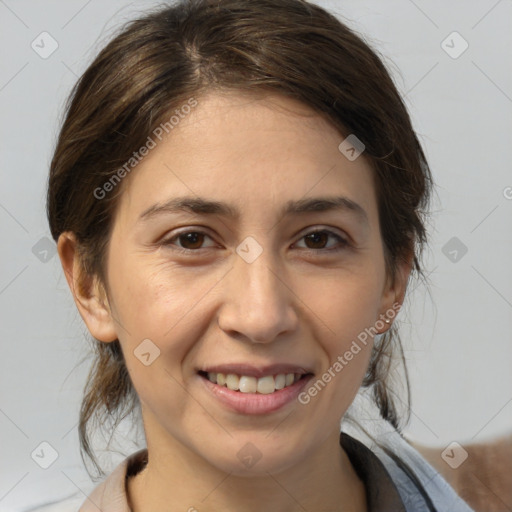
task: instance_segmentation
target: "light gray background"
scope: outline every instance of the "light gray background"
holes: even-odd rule
[[[431,247],[426,261],[431,283],[430,297],[422,284],[417,287],[401,317],[412,386],[412,420],[405,432],[416,441],[443,447],[455,440],[462,444],[486,439],[512,429],[512,174],[511,170],[512,94],[511,58],[512,38],[512,1],[341,0],[317,2],[343,16],[385,56],[409,108],[433,170],[438,193],[431,229]],[[1,263],[0,268],[1,364],[0,429],[0,511],[12,511],[92,488],[79,457],[76,427],[81,394],[89,364],[78,364],[88,351],[84,327],[74,305],[52,244],[46,247],[43,238],[49,236],[44,208],[47,173],[65,99],[77,78],[116,27],[154,2],[101,1],[97,0],[46,1],[0,0],[0,40],[3,61],[0,70],[1,141],[0,188]],[[51,444],[60,456],[48,470],[41,469],[30,456],[43,440]],[[56,51],[44,60],[30,45],[45,30],[59,43]],[[448,55],[440,44],[456,30],[470,46],[457,59]],[[454,263],[443,252],[443,248],[454,236],[467,247],[467,253]],[[461,49],[462,40],[447,39],[452,53]],[[135,447],[127,433],[121,449],[128,453]]]

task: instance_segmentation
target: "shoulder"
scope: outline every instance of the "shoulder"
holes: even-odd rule
[[[107,478],[100,483],[87,495],[83,491],[78,491],[71,496],[58,502],[43,504],[26,512],[130,512],[128,504],[126,489],[126,478],[139,472],[147,462],[147,449],[143,449],[131,455],[122,461],[110,474]]]
[[[127,477],[137,474],[143,468],[147,462],[147,449],[142,449],[123,460],[107,478],[94,489],[90,495],[86,497],[78,511],[81,512],[130,512],[126,490],[126,481]]]
[[[395,482],[403,498],[408,510],[449,510],[453,512],[473,512],[472,508],[463,500],[436,469],[396,431],[382,439],[374,449]]]
[[[436,468],[455,491],[476,510],[501,510],[505,505],[512,507],[512,475],[510,470],[512,458],[512,434],[508,433],[502,436],[484,441],[464,444],[464,446],[451,444],[447,447],[433,446],[427,446],[411,441],[414,447],[432,466]]]
[[[450,512],[473,512],[472,508],[462,499],[437,470],[432,467],[429,463],[394,427],[377,415],[372,413],[372,408],[367,406],[364,397],[355,400],[349,414],[344,417],[341,427],[341,431],[348,434],[362,443],[379,459],[396,487],[407,512],[428,512],[434,510],[450,510]]]

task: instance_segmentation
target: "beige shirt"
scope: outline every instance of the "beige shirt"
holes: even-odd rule
[[[131,512],[128,502],[126,480],[143,469],[147,462],[148,449],[143,449],[126,458],[123,462],[119,464],[106,480],[99,484],[83,503],[78,512]]]

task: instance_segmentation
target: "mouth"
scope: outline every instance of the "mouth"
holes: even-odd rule
[[[232,373],[228,373],[213,371],[204,371],[200,370],[198,373],[201,377],[218,386],[223,387],[235,392],[251,394],[272,394],[284,389],[291,387],[300,380],[305,379],[313,375],[312,373],[303,371],[282,373],[268,374],[260,376]],[[255,374],[261,372],[251,372]]]
[[[223,366],[207,368],[197,371],[198,378],[206,395],[223,407],[238,414],[247,415],[265,415],[278,412],[286,407],[290,407],[297,404],[297,397],[307,384],[313,377],[313,373],[300,367],[288,365],[275,365],[264,368],[257,368],[246,365],[223,365]]]

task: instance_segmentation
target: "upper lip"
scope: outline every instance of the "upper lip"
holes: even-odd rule
[[[311,370],[300,365],[285,363],[279,363],[255,367],[254,365],[241,363],[232,363],[230,364],[214,365],[202,368],[199,371],[210,373],[235,374],[238,375],[252,376],[258,378],[270,375],[285,374],[293,373],[304,374],[312,373]]]

